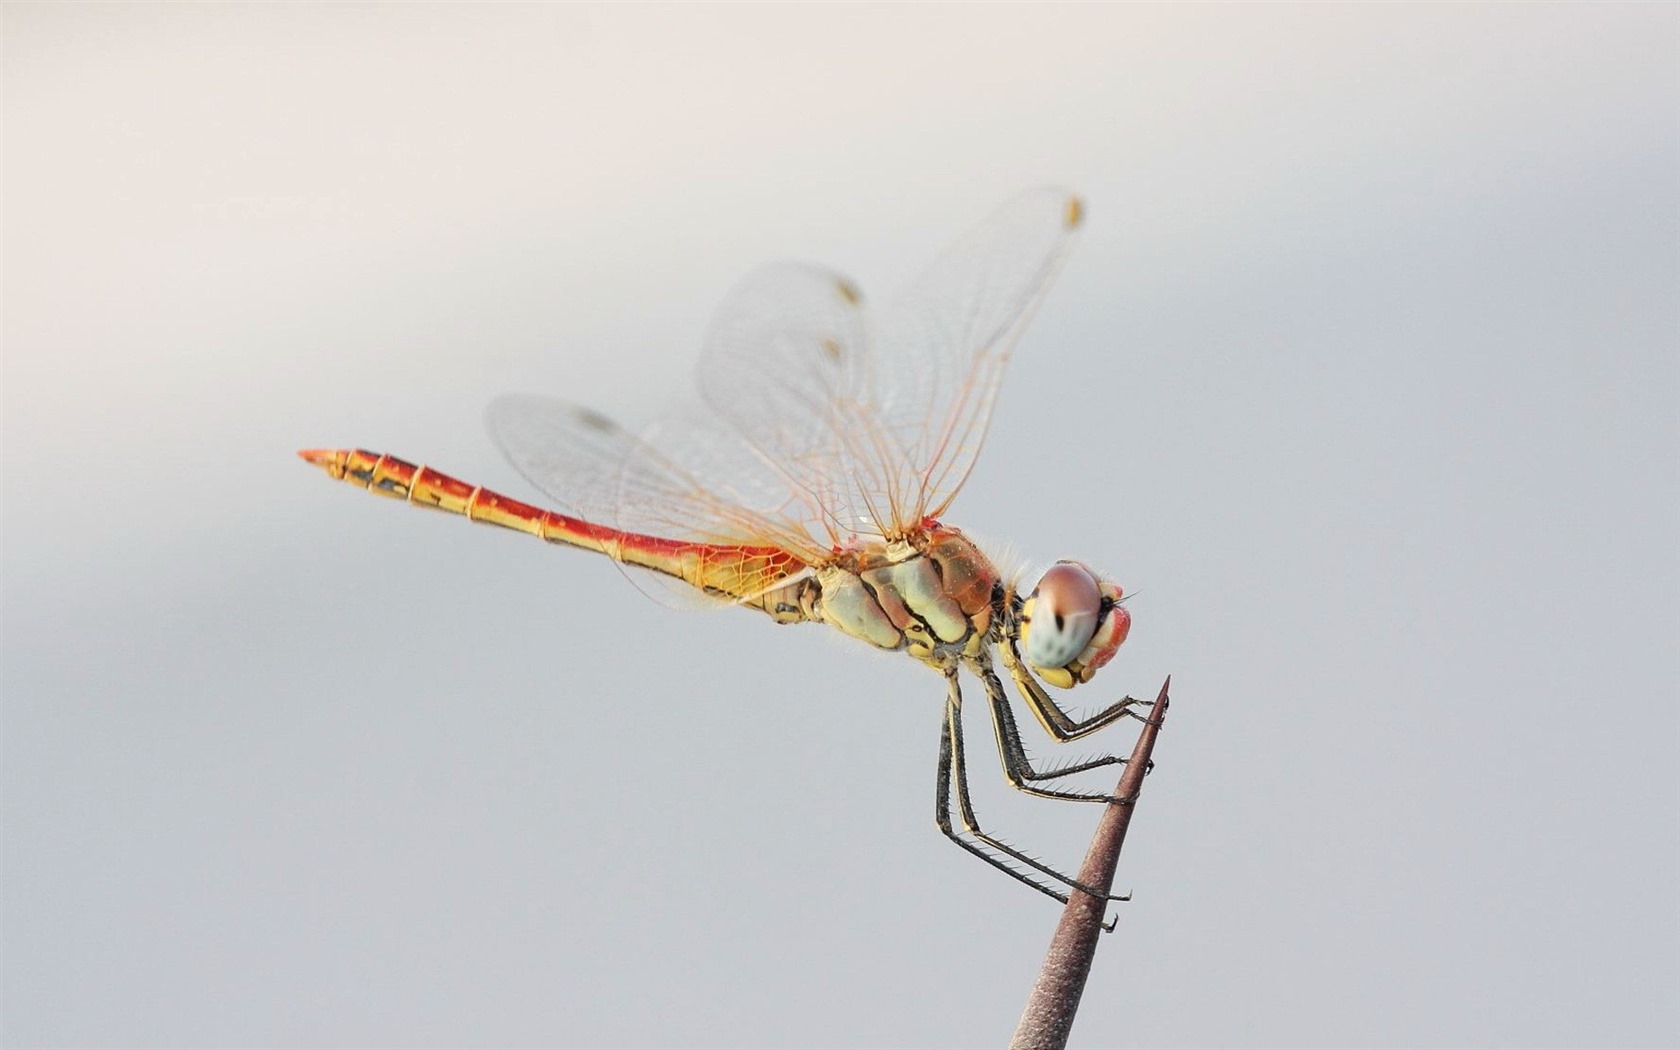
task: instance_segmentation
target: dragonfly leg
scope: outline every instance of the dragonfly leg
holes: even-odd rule
[[[989,662],[982,658],[973,662],[974,669],[984,685],[990,704],[997,745],[1006,779],[1016,789],[1034,796],[1072,801],[1125,802],[1109,794],[1061,790],[1037,786],[1034,782],[1051,780],[1106,766],[1125,764],[1127,760],[1113,755],[1102,755],[1045,771],[1034,770],[1023,744],[1014,714],[1001,681]]]
[[[1006,861],[1013,861],[1072,889],[1106,901],[1126,901],[1130,896],[1101,893],[1050,867],[981,830],[974,812],[967,783],[961,721],[961,696],[956,666],[945,670],[948,692],[940,743],[936,797],[936,821],[941,831],[959,846],[1024,884],[1064,904],[1068,901],[1068,895]],[[960,833],[953,825],[951,796],[954,785],[956,805],[963,827]]]
[[[1005,637],[1000,649],[1006,667],[1029,707],[1046,732],[1060,742],[1069,742],[1093,733],[1127,716],[1145,720],[1145,716],[1136,713],[1132,708],[1147,706],[1147,702],[1128,696],[1083,720],[1075,720],[1060,708],[1028,670],[1020,656],[1015,638]]]

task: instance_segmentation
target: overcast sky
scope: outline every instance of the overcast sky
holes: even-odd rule
[[[7,4],[4,10],[3,1039],[8,1046],[988,1046],[1008,1039],[1058,913],[941,839],[931,820],[942,683],[911,660],[744,612],[676,613],[646,600],[605,560],[371,498],[298,463],[294,448],[361,444],[535,500],[482,431],[482,406],[509,390],[563,396],[641,425],[687,385],[711,309],[757,263],[794,256],[837,266],[880,297],[1013,193],[1052,182],[1087,198],[1084,237],[1014,359],[985,454],[949,520],[1025,560],[1084,559],[1135,592],[1131,641],[1078,700],[1176,690],[1117,883],[1136,895],[1101,948],[1073,1038],[1077,1046],[1653,1046],[1679,1041],[1680,439],[1680,14],[1673,5],[717,6]],[[1092,808],[1015,798],[977,749],[978,805],[1005,837],[1073,866],[1097,817]]]

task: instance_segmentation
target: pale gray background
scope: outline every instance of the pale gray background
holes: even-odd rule
[[[503,390],[557,393],[641,423],[685,383],[711,308],[742,272],[779,255],[831,262],[881,296],[1008,195],[1049,182],[1087,195],[1088,233],[1015,360],[986,455],[951,518],[1036,559],[1087,558],[1137,592],[1133,640],[1085,698],[1149,692],[1171,671],[1177,700],[1119,878],[1138,895],[1100,954],[1075,1039],[1082,1046],[1652,1046],[1676,1040],[1677,456],[1677,16],[1675,6],[969,7],[49,6],[5,7],[4,1036],[8,1045],[987,1046],[1008,1037],[1057,913],[941,840],[930,820],[941,685],[910,661],[745,614],[675,614],[645,600],[607,562],[369,498],[297,463],[295,447],[352,444],[393,451],[530,498],[480,429],[481,405]],[[1001,831],[1073,864],[1096,812],[1006,798],[988,761],[983,800]]]

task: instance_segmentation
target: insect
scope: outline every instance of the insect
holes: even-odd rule
[[[758,610],[779,623],[823,622],[878,649],[902,651],[939,673],[946,683],[936,791],[937,825],[951,840],[1027,885],[1064,902],[1070,889],[1095,892],[982,828],[971,805],[961,719],[963,671],[978,679],[990,708],[1005,777],[1019,791],[1052,799],[1109,802],[1111,796],[1066,788],[1062,777],[1125,761],[1109,754],[1041,771],[1028,758],[1002,678],[1006,675],[1044,730],[1058,742],[1077,740],[1136,712],[1129,696],[1081,720],[1068,715],[1044,687],[1069,688],[1089,681],[1125,640],[1132,622],[1120,588],[1077,561],[1058,561],[1024,595],[962,531],[942,521],[980,452],[1010,351],[1062,266],[1083,217],[1081,200],[1061,190],[1036,190],[1017,197],[947,250],[900,298],[877,311],[849,280],[818,266],[784,262],[759,268],[742,281],[721,306],[703,347],[696,391],[638,436],[590,410],[530,395],[501,397],[488,407],[488,429],[514,467],[565,511],[541,509],[398,458],[361,449],[305,450],[298,454],[332,476],[378,493],[607,555],[658,598],[676,592]]]

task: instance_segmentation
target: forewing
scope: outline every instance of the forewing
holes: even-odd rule
[[[1038,190],[1017,197],[954,245],[883,313],[869,314],[854,284],[830,270],[801,263],[776,263],[752,272],[729,294],[712,324],[698,373],[702,400],[728,424],[791,498],[778,514],[822,542],[838,545],[854,534],[897,537],[944,510],[967,476],[982,443],[1007,357],[1066,256],[1079,218],[1079,201],[1063,190]]]
[[[895,520],[901,528],[944,513],[971,470],[983,443],[1009,354],[1064,263],[1083,215],[1079,199],[1063,189],[1038,189],[1015,197],[955,244],[876,317],[873,370],[873,407],[879,428],[902,455],[894,464]]]

